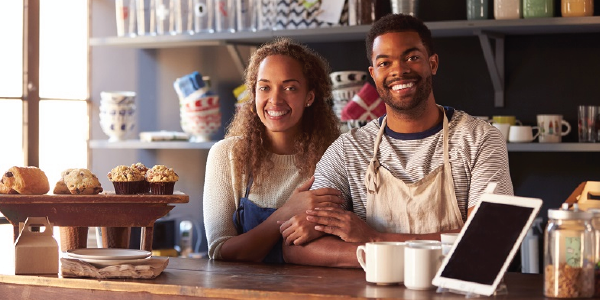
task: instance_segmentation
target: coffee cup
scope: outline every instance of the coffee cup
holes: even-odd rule
[[[539,129],[536,125],[535,127],[529,126],[520,126],[516,125],[514,126],[510,126],[509,133],[509,142],[518,143],[524,143],[531,142],[538,137],[539,133]],[[533,133],[534,129],[536,131],[535,136]]]
[[[459,233],[441,233],[441,237],[442,255],[446,256],[449,252],[454,244],[458,237]]]
[[[543,115],[537,115],[537,122],[539,130],[539,143],[556,143],[561,142],[562,137],[570,133],[571,127],[569,123],[563,120],[563,115],[553,114]],[[564,126],[566,129],[562,130]]]
[[[401,242],[372,242],[358,246],[356,253],[358,261],[361,266],[366,273],[366,281],[372,283],[385,285],[388,284],[395,284],[403,282],[404,278],[404,253],[405,243]]]
[[[507,141],[508,141],[509,134],[509,130],[511,125],[507,123],[492,123],[493,126],[500,130],[506,142]]]
[[[406,288],[416,290],[426,290],[435,288],[432,281],[441,265],[442,259],[442,246],[440,241],[418,240],[416,241],[407,241],[404,251],[404,284]]]
[[[522,125],[521,121],[516,119],[516,117],[514,116],[507,115],[505,116],[501,115],[497,115],[492,117],[492,122],[495,123],[501,123],[513,125]]]

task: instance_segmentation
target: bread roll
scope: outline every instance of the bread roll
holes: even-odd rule
[[[4,185],[4,191],[9,188],[19,194],[32,195],[40,195],[45,194],[50,190],[48,178],[40,168],[30,166],[28,167],[21,167],[13,166],[8,171],[3,174],[0,184]]]

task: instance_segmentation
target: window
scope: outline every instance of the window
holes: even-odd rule
[[[39,86],[39,113],[35,118],[39,118],[39,128],[31,128],[39,134],[39,151],[35,160],[39,161],[39,166],[49,178],[51,190],[63,169],[79,167],[86,168],[88,163],[87,141],[89,134],[88,101],[88,5],[88,1],[76,0],[56,0],[50,1],[30,0],[2,1],[4,17],[0,19],[0,28],[11,28],[0,33],[4,42],[0,52],[0,81],[0,119],[10,130],[3,133],[3,158],[0,162],[0,173],[13,166],[31,165],[25,151],[32,141],[23,139],[28,123],[27,101],[38,101],[32,97],[28,97],[23,90],[27,59],[23,54],[33,50],[39,54],[39,83],[33,83],[32,86]],[[23,41],[27,34],[24,28],[39,25],[39,48],[31,45],[30,49],[24,49]],[[33,7],[39,6],[39,20],[28,19],[24,9],[29,1]]]
[[[51,192],[63,169],[88,166],[87,142],[89,135],[88,96],[89,92],[88,49],[88,26],[89,5],[87,0],[12,0],[0,2],[1,11],[0,28],[7,29],[0,32],[2,43],[0,50],[0,120],[3,124],[1,148],[0,175],[12,166],[32,165],[31,161],[39,162],[39,166],[46,174],[49,179]],[[38,63],[29,61],[25,53],[39,55],[39,82],[33,82],[35,76],[30,77],[31,87],[38,87],[39,98],[35,95],[27,95],[23,84],[27,79],[27,66]],[[0,255],[7,257],[14,255],[12,226],[8,224],[0,225]],[[26,28],[37,27],[39,23],[39,45],[23,43],[28,37]],[[39,19],[26,17],[37,14],[27,14],[26,7],[39,8]],[[40,140],[32,141],[24,138],[28,131],[35,131]],[[39,143],[39,150],[27,155],[28,144]],[[39,127],[28,129],[27,125],[38,123],[27,118],[39,120]],[[39,104],[39,110],[29,110],[29,103]],[[9,259],[0,263],[0,267],[13,262]],[[59,233],[56,227],[55,236]]]

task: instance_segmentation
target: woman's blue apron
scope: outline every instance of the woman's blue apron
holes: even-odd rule
[[[249,192],[253,181],[254,180],[250,179],[246,189],[245,196],[240,199],[240,203],[233,216],[233,221],[239,234],[245,233],[254,228],[266,220],[276,209],[274,208],[263,208],[258,206],[248,199]],[[282,248],[282,239],[281,236],[277,242],[263,260],[264,263],[284,263]]]

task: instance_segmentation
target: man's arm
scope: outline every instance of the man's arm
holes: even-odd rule
[[[317,239],[305,245],[298,246],[296,245],[283,245],[283,252],[284,260],[289,263],[304,265],[335,267],[350,267],[359,268],[360,266],[356,257],[356,249],[362,243],[348,243],[335,236],[328,235]]]

